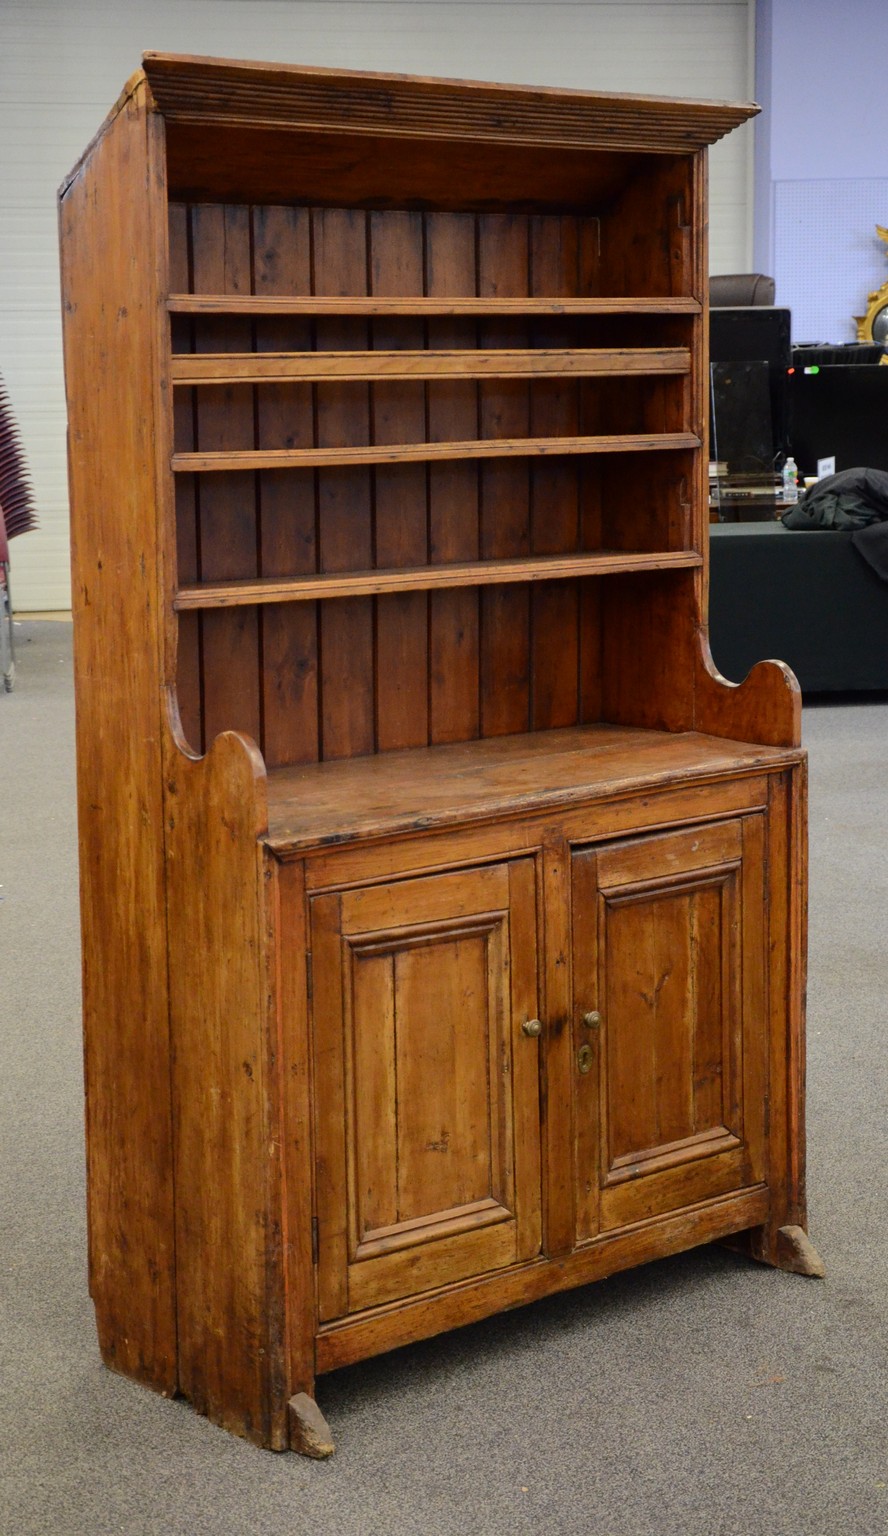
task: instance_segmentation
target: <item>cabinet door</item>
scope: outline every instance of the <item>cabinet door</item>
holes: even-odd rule
[[[577,1114],[578,1236],[581,1240],[763,1180],[767,1053],[766,922],[764,888],[764,816],[755,814],[689,831],[643,837],[574,855],[572,876]]]
[[[413,879],[313,898],[312,923],[320,1317],[323,1321],[527,1259],[540,1250],[539,1054],[536,1038],[521,1027],[537,1015],[536,902],[533,862],[526,859],[473,870]]]

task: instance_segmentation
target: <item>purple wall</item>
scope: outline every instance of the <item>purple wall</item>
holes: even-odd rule
[[[888,171],[888,88],[886,84],[886,54],[888,50],[888,3],[883,0],[770,0],[772,23],[771,171],[773,180],[788,180],[884,177]]]
[[[850,341],[857,335],[852,316],[864,312],[868,292],[888,279],[884,248],[875,235],[875,224],[888,225],[888,90],[885,65],[888,58],[888,0],[756,0],[756,95],[764,110],[756,125],[754,266],[777,279],[777,303],[792,307],[794,341]]]

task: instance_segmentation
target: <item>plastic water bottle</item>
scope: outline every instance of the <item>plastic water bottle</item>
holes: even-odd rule
[[[783,466],[782,477],[783,500],[787,503],[797,503],[799,498],[798,481],[798,468],[793,456],[788,456]]]

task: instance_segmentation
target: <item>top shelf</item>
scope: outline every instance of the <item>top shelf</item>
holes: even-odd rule
[[[167,301],[168,312],[176,314],[249,316],[278,315],[309,316],[504,316],[597,316],[601,315],[696,316],[702,313],[701,301],[688,297],[641,298],[589,297],[585,298],[369,297],[293,297],[258,295],[198,295],[178,293],[170,295]]]

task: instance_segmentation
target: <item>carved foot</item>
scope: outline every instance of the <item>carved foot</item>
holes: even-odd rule
[[[807,1234],[800,1226],[788,1225],[779,1229],[777,1233],[775,1264],[777,1268],[808,1276],[822,1278],[826,1275],[824,1264]]]
[[[804,1229],[797,1225],[787,1225],[778,1229],[771,1241],[767,1229],[759,1227],[720,1239],[720,1245],[757,1262],[764,1263],[782,1270],[820,1278],[825,1275],[825,1268],[819,1255]]]
[[[316,1402],[304,1392],[289,1399],[288,1410],[290,1445],[293,1451],[315,1459],[325,1459],[334,1453],[335,1448],[329,1427]]]

